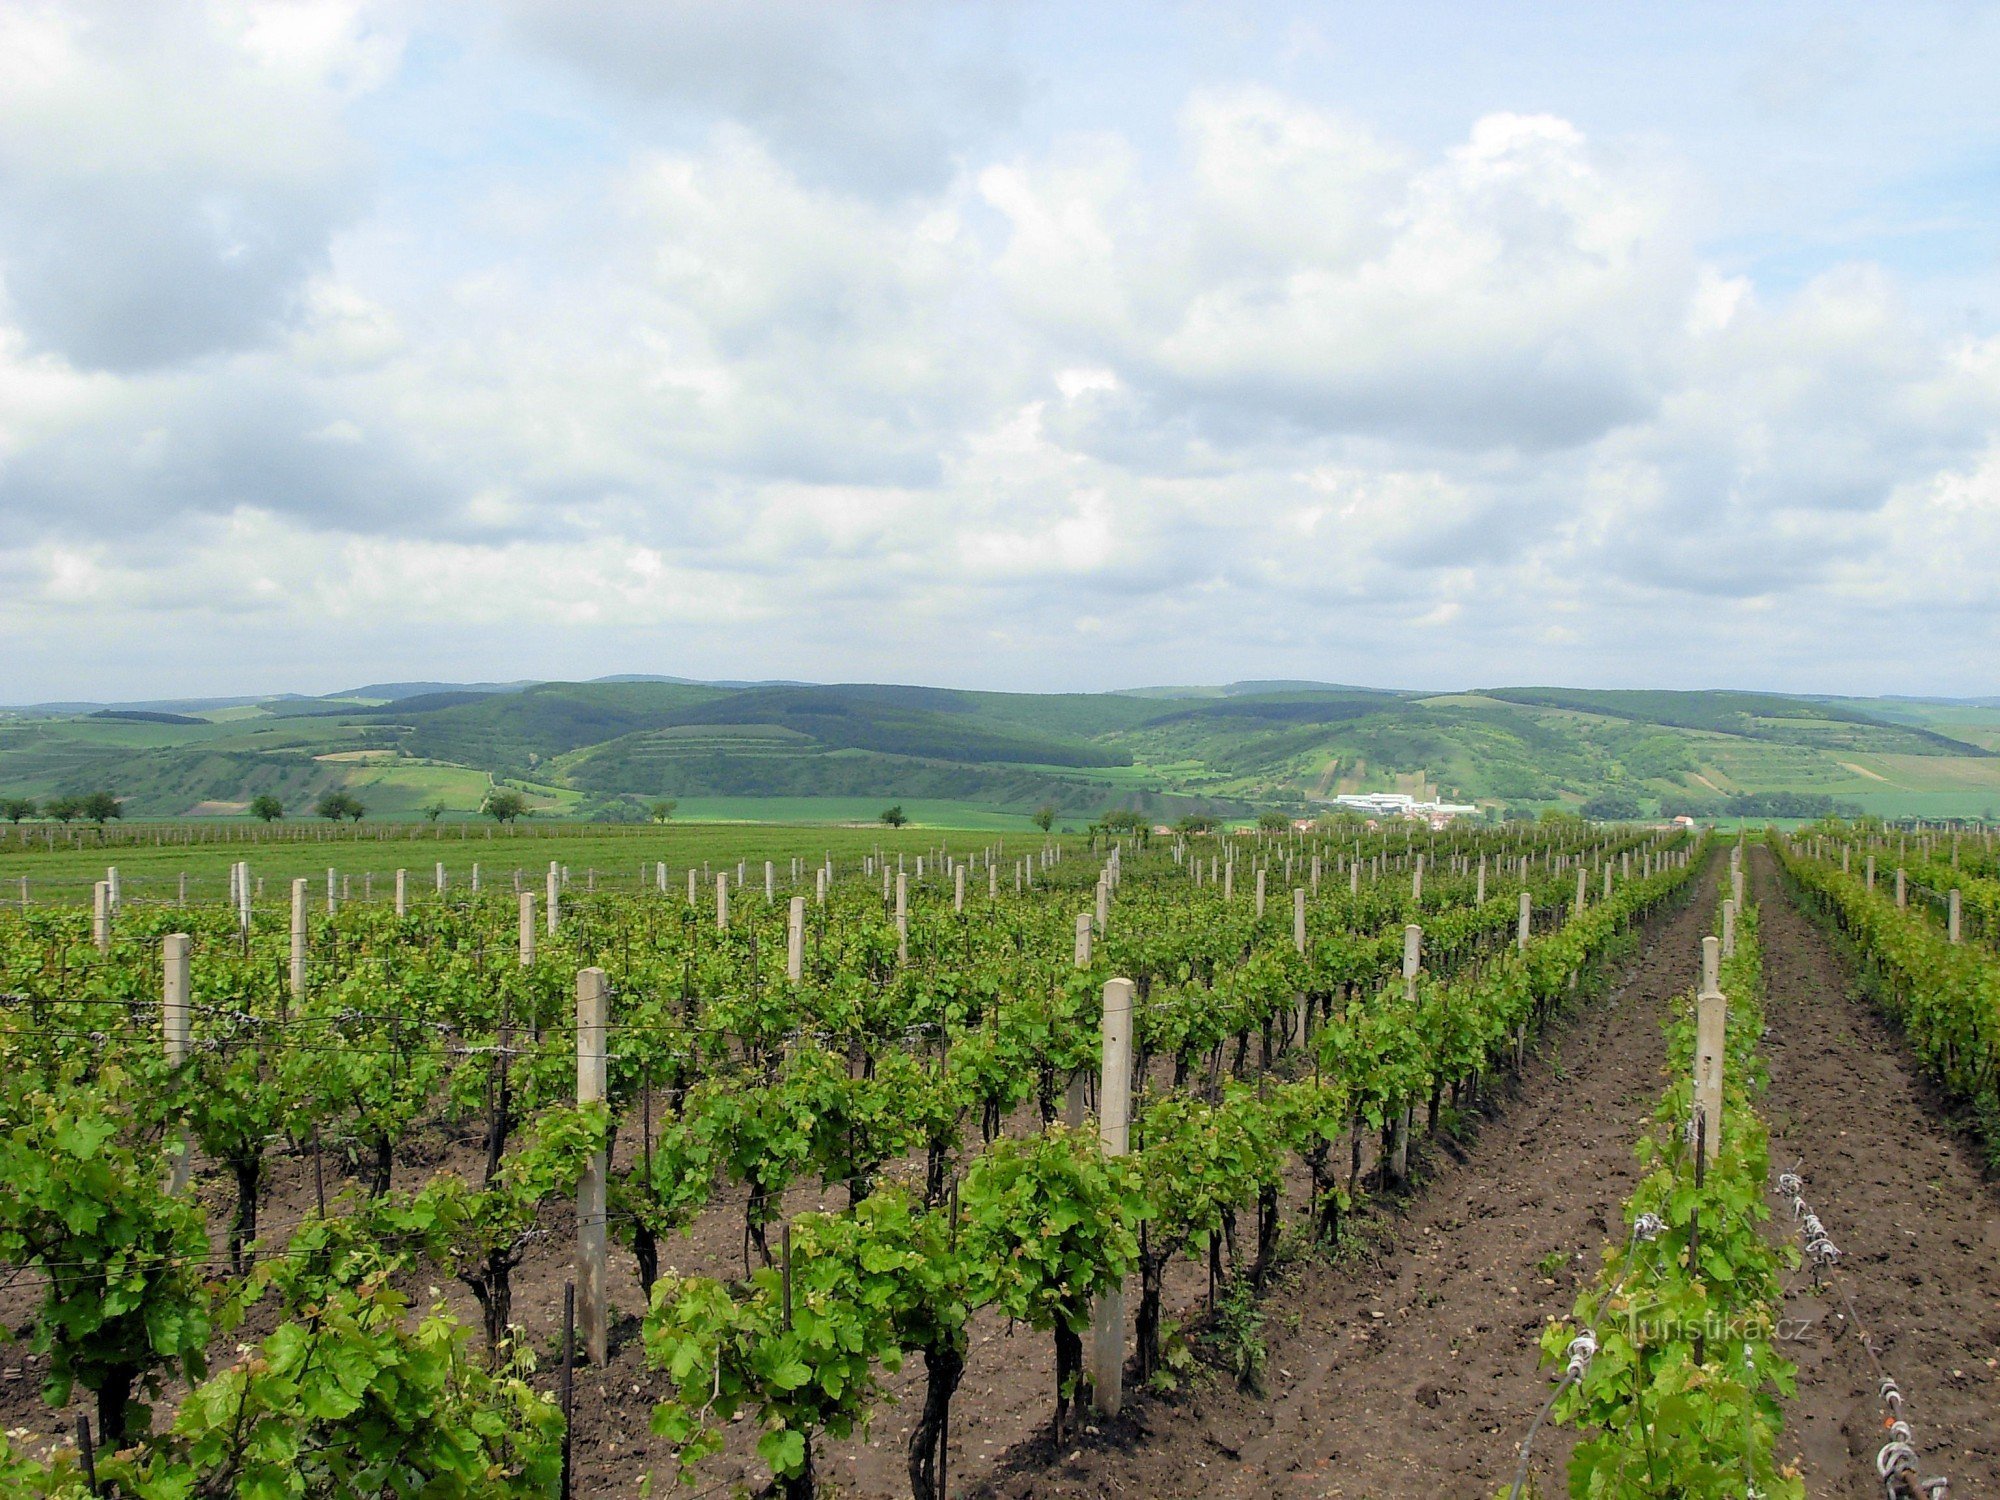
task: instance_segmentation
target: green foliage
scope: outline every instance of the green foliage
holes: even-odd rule
[[[1219,1291],[1204,1348],[1242,1386],[1260,1396],[1263,1392],[1263,1379],[1270,1355],[1264,1336],[1266,1314],[1256,1288],[1245,1278],[1231,1278]]]
[[[248,809],[251,815],[266,823],[274,822],[283,816],[283,804],[280,798],[270,793],[262,793],[252,798]]]
[[[4,817],[12,823],[17,824],[36,815],[37,805],[33,799],[24,797],[11,796],[0,799],[0,817]]]
[[[315,815],[331,822],[349,819],[358,824],[365,814],[366,808],[355,796],[344,790],[331,790],[321,796],[315,806]]]
[[[891,828],[899,828],[903,826],[909,821],[901,805],[895,804],[884,810],[880,815],[880,821]]]
[[[200,1271],[210,1249],[199,1203],[164,1192],[160,1155],[136,1146],[129,1075],[107,1066],[92,1080],[66,1073],[49,1086],[16,1073],[8,1075],[0,1133],[0,1262],[45,1267],[49,1272],[31,1346],[51,1359],[43,1396],[54,1406],[66,1402],[75,1383],[98,1394],[101,1431],[114,1438],[146,1428],[145,1407],[128,1400],[137,1388],[155,1389],[167,1371],[199,1376],[212,1326],[212,1297]]]
[[[525,1366],[490,1374],[468,1357],[465,1331],[439,1307],[410,1327],[405,1297],[389,1285],[385,1270],[351,1287],[335,1286],[288,1310],[289,1317],[244,1357],[192,1391],[178,1409],[172,1428],[139,1458],[115,1458],[100,1465],[100,1477],[145,1500],[225,1493],[247,1500],[341,1500],[358,1495],[422,1495],[428,1500],[538,1500],[551,1494],[561,1469],[561,1412],[527,1384]]]
[[[655,800],[649,804],[649,813],[654,822],[663,823],[671,819],[678,805],[677,799],[665,798]]]
[[[1057,815],[1055,806],[1045,803],[1037,808],[1031,816],[1032,823],[1045,834],[1051,830]]]
[[[1643,809],[1637,796],[1628,791],[1614,789],[1598,793],[1584,802],[1580,810],[1583,817],[1599,822],[1634,822],[1642,816]]]
[[[1076,1399],[1081,1370],[1081,1334],[1088,1328],[1093,1298],[1120,1285],[1138,1263],[1137,1227],[1147,1205],[1129,1158],[1104,1158],[1090,1135],[1053,1127],[1033,1139],[998,1139],[972,1164],[960,1197],[965,1218],[961,1241],[972,1266],[970,1285],[976,1301],[997,1305],[1007,1316],[1055,1334],[1057,1353],[1057,1431],[1062,1429],[1067,1403]]]
[[[501,825],[511,825],[528,811],[527,797],[515,790],[496,786],[488,793],[481,806],[481,812]]]
[[[915,1243],[906,1201],[887,1198],[866,1200],[852,1216],[802,1215],[791,1223],[789,1258],[783,1266],[759,1268],[741,1290],[701,1277],[667,1278],[657,1284],[645,1329],[648,1363],[668,1374],[675,1391],[655,1408],[653,1430],[675,1446],[684,1478],[692,1478],[698,1460],[720,1449],[727,1424],[745,1410],[756,1410],[762,1431],[756,1450],[789,1494],[811,1494],[813,1437],[822,1432],[845,1437],[862,1421],[878,1394],[880,1373],[900,1366],[899,1312],[910,1299],[925,1253]]]

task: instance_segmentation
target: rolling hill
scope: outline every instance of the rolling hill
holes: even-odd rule
[[[578,683],[383,683],[333,695],[0,709],[0,794],[39,797],[108,786],[140,817],[235,812],[266,791],[298,811],[335,786],[355,790],[376,817],[412,816],[433,802],[469,815],[496,781],[520,787],[538,807],[591,817],[640,817],[656,798],[677,798],[686,816],[854,818],[897,799],[982,821],[1023,816],[1047,803],[1071,821],[1117,803],[1163,818],[1197,810],[1231,817],[1273,807],[1305,814],[1346,790],[1428,791],[1523,815],[1554,805],[1615,814],[1849,811],[1937,817],[2000,815],[2000,708],[1991,701],[1834,698],[1739,692],[1594,691],[1530,686],[1419,694],[1288,680],[1049,696],[881,684],[707,683],[649,675]]]

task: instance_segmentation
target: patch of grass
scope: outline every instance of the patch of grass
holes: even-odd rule
[[[1263,1380],[1270,1354],[1263,1335],[1266,1319],[1265,1307],[1246,1276],[1232,1276],[1218,1292],[1215,1310],[1209,1322],[1205,1348],[1211,1357],[1242,1386],[1260,1397],[1264,1392]]]

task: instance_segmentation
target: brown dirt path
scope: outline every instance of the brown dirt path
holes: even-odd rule
[[[1773,856],[1760,847],[1751,852],[1750,877],[1758,900],[1768,996],[1764,1050],[1772,1080],[1764,1102],[1775,1172],[1802,1160],[1807,1199],[1843,1253],[1837,1273],[1902,1390],[1925,1475],[1946,1474],[1954,1497],[2000,1494],[2000,1192],[1983,1174],[1974,1148],[1950,1130],[1935,1092],[1914,1067],[1893,1028],[1860,995],[1852,975],[1823,932],[1786,897]],[[1812,1497],[1880,1495],[1872,1462],[1885,1437],[1869,1357],[1846,1325],[1839,1293],[1814,1296],[1803,1273],[1787,1312],[1814,1325],[1785,1352],[1799,1364],[1798,1394],[1787,1410],[1784,1450],[1798,1452]],[[1781,1207],[1773,1229],[1789,1234],[1789,1212]]]
[[[1366,1497],[1371,1500],[1488,1496],[1511,1476],[1519,1440],[1550,1388],[1537,1356],[1544,1321],[1567,1312],[1638,1174],[1632,1148],[1661,1088],[1663,1003],[1692,982],[1715,888],[1707,875],[1691,903],[1655,919],[1609,995],[1548,1036],[1522,1076],[1520,1091],[1484,1123],[1459,1162],[1440,1155],[1417,1195],[1373,1225],[1375,1252],[1366,1262],[1310,1266],[1270,1299],[1268,1394],[1262,1398],[1223,1384],[1178,1400],[1145,1402],[1107,1433],[1061,1456],[1033,1444],[970,1493],[991,1500],[1051,1500],[1055,1497]],[[1559,1493],[1568,1436],[1544,1430],[1535,1465],[1546,1492]],[[1552,1277],[1541,1270],[1550,1255],[1561,1264]]]

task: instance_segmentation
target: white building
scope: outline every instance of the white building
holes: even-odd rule
[[[1423,819],[1434,826],[1441,826],[1457,817],[1474,815],[1479,811],[1475,805],[1433,801],[1421,801],[1408,794],[1388,792],[1340,794],[1334,798],[1335,806],[1344,811],[1351,811],[1370,817],[1402,817]]]

